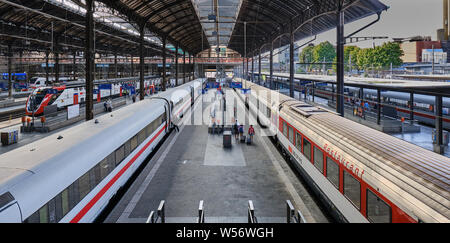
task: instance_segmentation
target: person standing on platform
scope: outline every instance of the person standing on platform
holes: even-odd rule
[[[250,127],[248,131],[248,134],[250,138],[250,141],[253,142],[253,137],[255,133],[254,129],[252,125],[250,125]]]

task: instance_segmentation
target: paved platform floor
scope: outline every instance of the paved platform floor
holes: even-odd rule
[[[329,222],[326,217],[267,137],[261,136],[261,131],[259,127],[255,126],[256,134],[253,145],[242,144],[233,137],[231,149],[224,149],[222,143],[222,135],[208,134],[208,127],[212,102],[217,101],[216,107],[221,107],[220,103],[221,95],[217,96],[215,101],[214,89],[209,91],[204,98],[197,101],[191,114],[201,114],[203,118],[203,124],[185,124],[195,120],[189,113],[185,117],[186,123],[180,127],[180,132],[173,132],[150,161],[106,219],[105,222],[117,222],[121,223],[136,222],[145,222],[151,211],[156,211],[161,200],[165,200],[166,222],[197,222],[199,200],[204,200],[205,216],[205,222],[226,222],[247,223],[247,202],[252,199],[255,209],[255,214],[260,222],[286,222],[286,200],[290,200],[297,210],[301,210],[308,222]],[[257,124],[254,117],[248,114],[240,100],[237,106],[237,116],[240,124],[247,120],[245,128],[248,129],[248,124]],[[234,118],[233,102],[235,95],[234,90],[226,90],[227,99],[226,120],[230,121]],[[217,120],[223,118],[216,109]]]

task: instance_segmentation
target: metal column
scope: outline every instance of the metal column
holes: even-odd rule
[[[251,68],[252,68],[251,75],[251,81],[254,83],[255,82],[254,77],[254,72],[255,74],[254,69],[254,59],[255,55],[253,55],[251,61],[252,59],[252,63]]]
[[[56,51],[54,51],[54,56],[55,62],[54,66],[55,76],[55,82],[58,83],[59,81],[59,54],[57,46],[57,44],[55,41],[55,45]]]
[[[179,77],[178,68],[179,70],[178,65],[178,45],[176,45],[175,52],[175,86],[178,86],[178,75]]]
[[[259,51],[259,73],[258,80],[258,84],[261,85],[261,48]]]
[[[166,38],[164,35],[163,40],[162,51],[163,65],[162,70],[163,68],[162,79],[162,91],[165,91],[166,89]]]
[[[134,62],[132,54],[131,57],[131,75],[129,76],[134,77]]]
[[[273,43],[271,44],[270,57],[270,89],[273,89]]]
[[[118,69],[117,58],[117,54],[115,51],[114,56],[114,61],[115,69],[115,73],[114,77],[117,78],[118,78]]]
[[[377,106],[377,124],[380,125],[381,123],[381,91],[378,87],[377,92],[377,104],[376,102]]]
[[[192,73],[193,68],[192,70],[191,58],[191,54],[189,52],[188,58],[189,56],[189,81],[191,81],[193,77],[191,76],[193,76]]]
[[[290,70],[289,87],[290,97],[294,98],[294,86],[293,88],[294,79],[294,40],[293,25],[291,21],[290,26],[290,44],[289,48],[290,52]]]
[[[442,110],[442,103],[443,99],[442,96],[438,95],[435,98],[435,130],[436,142],[434,145],[434,152],[441,154],[444,154],[443,135]]]
[[[345,42],[344,35],[344,13],[342,10],[342,4],[341,0],[338,1],[337,24],[337,93],[336,112],[343,116],[344,116],[344,46]]]
[[[410,105],[410,115],[409,120],[410,118],[410,123],[413,124],[414,118],[414,94],[412,91],[410,94],[410,101],[409,99]]]
[[[186,72],[186,59],[185,52],[183,49],[183,84],[185,84]]]
[[[76,62],[76,53],[74,50],[73,55],[73,79],[76,80],[77,71]]]
[[[12,98],[12,57],[13,59],[12,48],[10,44],[8,46],[8,51],[7,55],[8,61],[8,97],[11,98]]]
[[[140,80],[139,84],[140,90],[140,101],[143,101],[144,99],[145,94],[144,79],[144,36],[145,25],[144,25],[140,27],[140,43],[139,50],[140,60],[139,64],[140,70]]]
[[[94,0],[86,0],[86,30],[85,35],[86,33],[85,53],[84,53],[86,60],[86,65],[85,70],[86,76],[85,80],[86,84],[85,83],[86,89],[86,106],[85,111],[86,115],[85,117],[87,121],[93,119],[94,116],[93,111],[93,86],[94,52],[94,32],[93,19],[93,15],[94,5],[93,7]]]
[[[46,57],[46,64],[45,69],[46,77],[45,75],[46,79],[46,83],[50,82],[49,81],[49,53],[48,49],[45,53]]]

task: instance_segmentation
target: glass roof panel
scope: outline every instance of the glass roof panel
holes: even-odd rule
[[[227,46],[234,27],[234,24],[237,18],[242,2],[242,0],[191,0],[196,10],[198,16],[201,22],[203,28],[207,36],[210,46]],[[210,17],[214,17],[215,15],[215,19],[211,19]]]

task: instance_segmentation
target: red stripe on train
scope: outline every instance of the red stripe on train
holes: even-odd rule
[[[109,189],[125,172],[136,160],[148,147],[165,129],[167,125],[164,125],[156,135],[139,151],[123,168],[106,184],[86,205],[70,222],[71,223],[75,223],[79,222],[84,215],[88,212]]]

